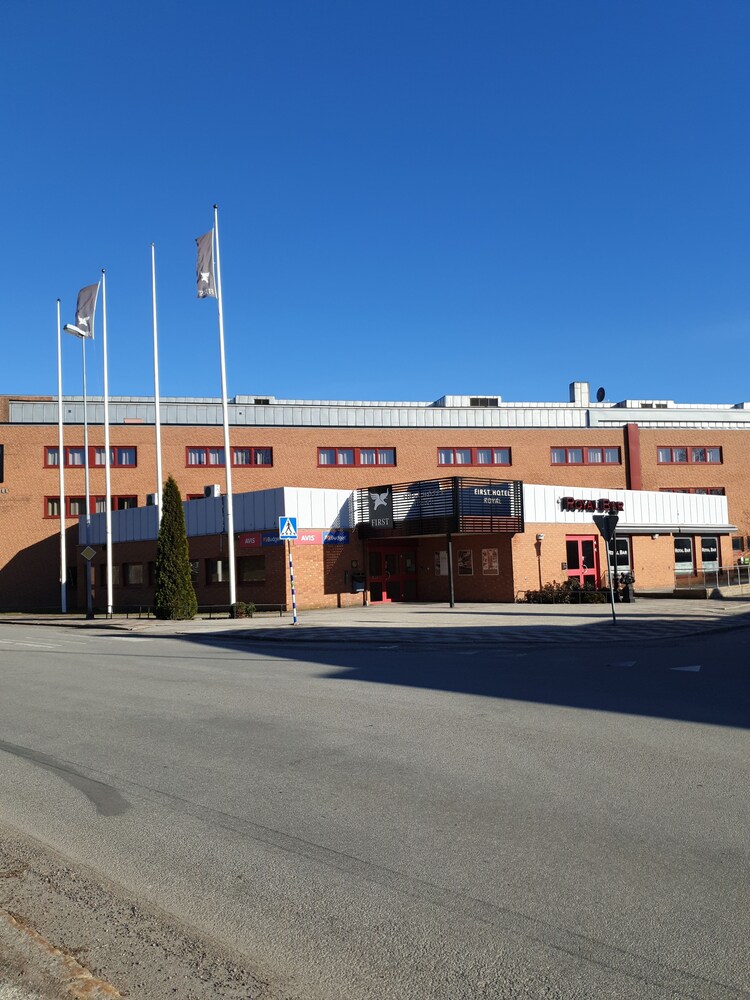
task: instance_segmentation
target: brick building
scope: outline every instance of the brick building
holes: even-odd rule
[[[566,498],[596,503],[628,490],[628,497],[673,493],[683,499],[622,534],[623,554],[644,588],[670,590],[677,576],[738,562],[744,555],[750,531],[747,452],[750,441],[750,403],[697,406],[665,400],[590,401],[588,383],[572,383],[568,402],[513,403],[494,396],[446,396],[432,403],[279,400],[266,396],[235,396],[229,407],[234,495],[290,488],[355,492],[380,485],[416,483],[454,477],[558,487],[557,506]],[[0,396],[0,609],[59,607],[59,462],[64,461],[69,606],[75,606],[82,569],[77,523],[84,510],[83,400],[75,396],[63,399],[64,455],[58,453],[57,402],[52,398]],[[516,591],[576,573],[573,541],[580,561],[586,559],[584,540],[595,541],[593,572],[601,575],[604,558],[591,525],[591,511],[555,510],[563,520],[525,520],[525,531],[497,533],[495,545],[477,537],[453,547],[464,554],[455,576],[458,599],[511,599]],[[225,482],[221,403],[214,399],[162,399],[160,406],[164,476],[173,474],[185,498],[203,498],[205,487]],[[113,507],[117,512],[145,507],[157,489],[153,398],[110,399]],[[89,454],[92,515],[104,508],[103,400],[89,399]],[[400,599],[432,599],[444,585],[434,577],[445,547],[440,539],[423,538],[411,554],[420,567],[432,567],[420,575],[417,589],[405,586]],[[220,534],[190,541],[196,553],[200,602],[220,604],[226,599],[224,580],[211,580]],[[369,553],[388,545],[385,539],[366,538],[355,524],[348,545],[357,548],[339,555],[342,584],[345,561],[372,576]],[[303,573],[318,560],[318,603],[344,602],[345,587],[327,596],[322,580],[335,557],[333,550],[310,545],[300,557]],[[121,581],[115,604],[132,603],[122,596],[148,597],[148,565],[154,544],[143,538],[143,554],[133,582]],[[500,567],[513,564],[513,574],[503,582]],[[331,525],[311,524],[303,527],[323,530]],[[404,551],[400,541],[390,551]]]

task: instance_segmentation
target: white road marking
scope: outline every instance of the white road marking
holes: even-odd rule
[[[673,671],[688,672],[699,672],[701,669],[701,665],[690,665],[688,666],[681,667],[677,667],[669,668]]]
[[[49,644],[30,641],[4,639],[0,639],[0,643],[12,645],[34,646],[42,648],[58,648],[59,644]]]
[[[109,636],[108,638],[115,640],[119,642],[130,641],[148,641],[153,637],[141,636]]]

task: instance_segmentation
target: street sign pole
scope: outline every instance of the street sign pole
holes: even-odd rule
[[[610,541],[612,541],[614,550],[615,560],[615,568],[617,564],[616,541],[616,528],[619,518],[617,514],[613,513],[606,515],[594,515],[593,519],[605,543],[606,552],[613,625],[617,622],[615,607],[614,588],[614,576],[611,564],[609,548]]]
[[[287,548],[290,577],[293,617],[293,625],[297,625],[297,617],[296,598],[294,578],[293,559],[292,557],[291,542],[287,540],[286,544]]]
[[[613,624],[616,624],[616,618],[614,592],[614,587],[613,574],[611,566],[609,547],[609,543],[605,540],[605,546],[607,557],[607,562],[610,592],[611,607]],[[615,560],[616,558],[616,547],[615,549]]]
[[[293,624],[297,625],[297,614],[293,562],[291,544],[292,541],[298,539],[297,520],[297,516],[291,516],[283,515],[278,518],[279,528],[279,538],[286,541],[290,578],[292,604],[293,618]]]

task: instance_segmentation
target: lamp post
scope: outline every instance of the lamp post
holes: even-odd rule
[[[90,545],[90,487],[89,464],[88,428],[87,411],[87,394],[85,344],[90,335],[75,325],[67,324],[63,327],[65,332],[77,337],[81,340],[82,350],[83,403],[84,411],[84,459],[85,481],[85,529],[86,545]],[[91,583],[91,562],[87,558],[86,565],[87,618],[93,618],[93,605]],[[60,461],[64,463],[64,455],[60,455]],[[65,511],[61,509],[61,517],[65,517]]]

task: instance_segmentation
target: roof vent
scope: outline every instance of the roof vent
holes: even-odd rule
[[[498,407],[499,403],[499,397],[470,397],[469,405],[472,407]]]

